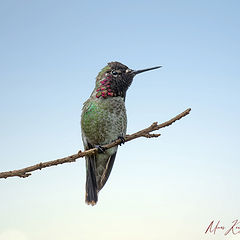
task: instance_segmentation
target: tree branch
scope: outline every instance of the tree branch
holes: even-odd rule
[[[17,176],[18,177],[24,178],[30,176],[31,174],[30,172],[57,165],[65,163],[75,162],[77,158],[81,158],[88,155],[96,154],[98,150],[97,148],[92,148],[94,149],[87,150],[83,152],[80,151],[76,154],[71,155],[67,157],[62,158],[51,161],[43,162],[38,163],[38,164],[27,167],[17,170],[10,171],[4,172],[0,172],[0,178],[5,178]],[[137,132],[130,135],[126,135],[125,140],[125,142],[127,142],[140,137],[144,137],[149,138],[158,137],[161,135],[159,134],[151,134],[151,132],[155,131],[168,126],[184,117],[190,113],[191,109],[190,108],[188,109],[171,119],[163,123],[159,124],[155,122],[150,126],[142,130]],[[121,139],[119,139],[109,144],[108,144],[101,146],[107,149],[108,149],[118,145],[121,143]]]

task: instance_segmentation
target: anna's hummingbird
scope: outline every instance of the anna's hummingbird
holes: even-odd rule
[[[140,70],[133,70],[118,62],[110,62],[107,66],[103,68],[96,78],[96,84],[94,89],[88,100],[84,103],[82,111],[81,120],[82,138],[85,150],[86,150],[96,147],[100,150],[96,155],[86,156],[86,193],[85,200],[87,204],[95,205],[98,200],[98,193],[104,186],[111,172],[112,166],[113,166],[117,151],[117,146],[106,150],[100,146],[103,145],[108,144],[120,138],[124,142],[124,138],[126,134],[127,122],[125,103],[126,92],[129,87],[130,86],[135,75],[147,71],[159,68],[161,66]]]

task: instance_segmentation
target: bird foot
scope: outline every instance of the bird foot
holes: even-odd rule
[[[105,148],[99,145],[94,146],[98,149],[98,153],[103,153],[107,150]]]
[[[119,144],[120,146],[125,143],[125,138],[121,136],[120,136],[117,138],[121,140],[121,143]]]

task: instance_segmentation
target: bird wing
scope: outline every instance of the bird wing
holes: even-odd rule
[[[103,187],[107,181],[109,177],[115,160],[117,151],[115,153],[108,157],[108,158],[105,164],[104,163],[105,167],[104,170],[101,175],[97,183],[98,187],[98,191],[100,191]]]

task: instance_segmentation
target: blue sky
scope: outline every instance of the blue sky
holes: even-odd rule
[[[30,178],[1,180],[0,187],[3,197],[1,201],[0,240],[23,239],[93,239],[167,239],[223,239],[227,238],[219,231],[215,236],[203,234],[207,226],[213,220],[220,220],[227,226],[239,216],[239,152],[240,115],[239,106],[240,18],[238,1],[90,1],[9,1],[0,2],[0,108],[1,112],[0,139],[0,171],[10,170],[69,155],[82,149],[80,122],[81,107],[92,91],[97,73],[110,61],[120,61],[135,70],[162,64],[163,68],[137,76],[127,94],[128,134],[146,127],[155,121],[162,122],[191,107],[192,113],[184,119],[161,131],[162,135],[159,139],[138,139],[120,147],[110,179],[99,195],[99,204],[92,208],[84,204],[85,167],[82,159],[74,163],[36,172]]]

